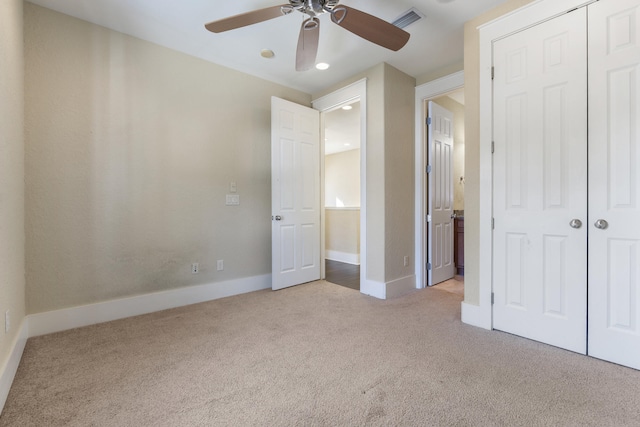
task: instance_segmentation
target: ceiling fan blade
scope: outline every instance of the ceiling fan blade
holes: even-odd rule
[[[320,21],[316,17],[305,20],[302,24],[299,36],[296,59],[296,71],[306,71],[312,68],[315,64],[318,48],[319,41]]]
[[[289,4],[282,5],[265,8],[237,15],[211,22],[205,25],[206,29],[212,32],[217,33],[228,31],[272,19],[290,13],[292,10]]]
[[[333,22],[353,33],[369,41],[394,51],[400,50],[408,41],[410,37],[409,33],[381,19],[351,7],[341,5],[333,9],[332,16]]]

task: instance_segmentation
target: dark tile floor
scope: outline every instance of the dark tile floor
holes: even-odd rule
[[[326,281],[346,287],[360,291],[360,266],[329,260],[325,260],[326,276]]]

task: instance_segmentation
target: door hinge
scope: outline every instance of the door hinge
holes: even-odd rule
[[[492,291],[491,296],[491,304],[493,305],[495,302],[495,295]]]
[[[494,154],[495,150],[495,143],[493,140],[491,143],[491,153]]]
[[[432,267],[431,263],[427,263],[426,266],[426,270],[430,271],[432,268]]]
[[[432,121],[431,117],[427,117],[426,120],[426,124],[427,126],[431,125]]]
[[[492,218],[491,223],[492,230],[496,229],[495,228],[495,218]]]
[[[491,68],[491,80],[494,80],[495,76],[495,68],[493,65]]]
[[[431,215],[427,214],[426,217],[426,222],[429,223],[431,222]]]
[[[432,166],[431,165],[427,165],[426,168],[426,173],[429,174],[430,174],[432,170]]]

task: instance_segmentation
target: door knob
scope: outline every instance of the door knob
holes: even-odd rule
[[[571,219],[570,226],[573,228],[578,229],[582,227],[582,221],[578,219],[573,219],[572,221]]]
[[[279,215],[276,215],[275,218],[276,221],[281,221],[282,219],[283,218]]]
[[[603,219],[600,219],[595,222],[595,227],[599,229],[604,230],[608,228],[608,223],[607,221]]]

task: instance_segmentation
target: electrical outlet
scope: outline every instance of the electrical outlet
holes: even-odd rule
[[[192,274],[198,274],[199,272],[199,263],[192,263],[191,270]]]
[[[409,266],[409,256],[404,256],[404,265],[405,267]]]
[[[217,260],[217,271],[221,271],[224,270],[224,261],[222,260]]]
[[[235,206],[240,205],[240,195],[236,194],[227,194],[226,197],[226,205],[229,206]]]
[[[10,330],[10,314],[8,309],[5,313],[5,333],[8,333]]]

